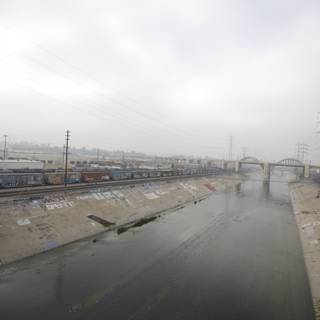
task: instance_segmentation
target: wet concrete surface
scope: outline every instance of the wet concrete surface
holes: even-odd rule
[[[288,195],[287,184],[273,184],[268,195],[258,182],[246,182],[237,192],[217,193],[208,199],[167,214],[147,224],[120,234],[114,232],[73,244],[0,269],[0,317],[5,320],[26,319],[214,319],[220,320],[245,319],[313,320],[312,302],[298,233]]]

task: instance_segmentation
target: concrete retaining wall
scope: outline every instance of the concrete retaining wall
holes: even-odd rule
[[[313,298],[316,317],[316,319],[320,319],[320,198],[318,197],[319,187],[314,185],[299,183],[294,183],[290,185],[292,203],[299,232],[303,250],[308,275]]]
[[[0,199],[0,265],[15,261],[81,239],[136,220],[175,207],[192,200],[207,196],[216,190],[222,190],[235,184],[231,181],[227,182],[222,178],[215,178],[211,177],[148,184],[113,188],[104,188],[64,193],[57,193],[39,197],[4,199]],[[89,218],[88,215],[94,215],[113,224],[113,226],[107,228],[101,224]]]

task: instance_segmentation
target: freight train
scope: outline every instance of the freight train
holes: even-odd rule
[[[213,173],[217,173],[218,168],[211,168],[210,170],[206,169],[190,169],[168,170],[90,170],[68,171],[67,177],[65,182],[65,173],[62,171],[45,171],[39,172],[31,171],[24,172],[10,171],[0,172],[0,188],[12,188],[36,186],[49,185],[61,185],[65,183],[69,184],[84,183],[92,183],[113,180],[113,181],[122,180],[152,178],[174,176]]]

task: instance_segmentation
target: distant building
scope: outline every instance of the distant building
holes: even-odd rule
[[[26,169],[35,170],[41,170],[45,167],[44,166],[43,162],[39,161],[27,160],[0,160],[0,170],[22,170]]]

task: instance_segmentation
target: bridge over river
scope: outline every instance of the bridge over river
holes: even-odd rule
[[[241,172],[242,167],[245,165],[253,165],[261,167],[263,169],[264,179],[265,182],[270,182],[270,178],[272,169],[277,167],[288,168],[298,168],[302,169],[302,176],[309,179],[311,170],[320,170],[320,166],[318,165],[306,164],[297,159],[291,158],[286,158],[281,160],[277,162],[268,162],[257,159],[253,157],[246,157],[239,160],[218,160],[217,165],[225,169],[229,168],[233,170],[237,173]]]

